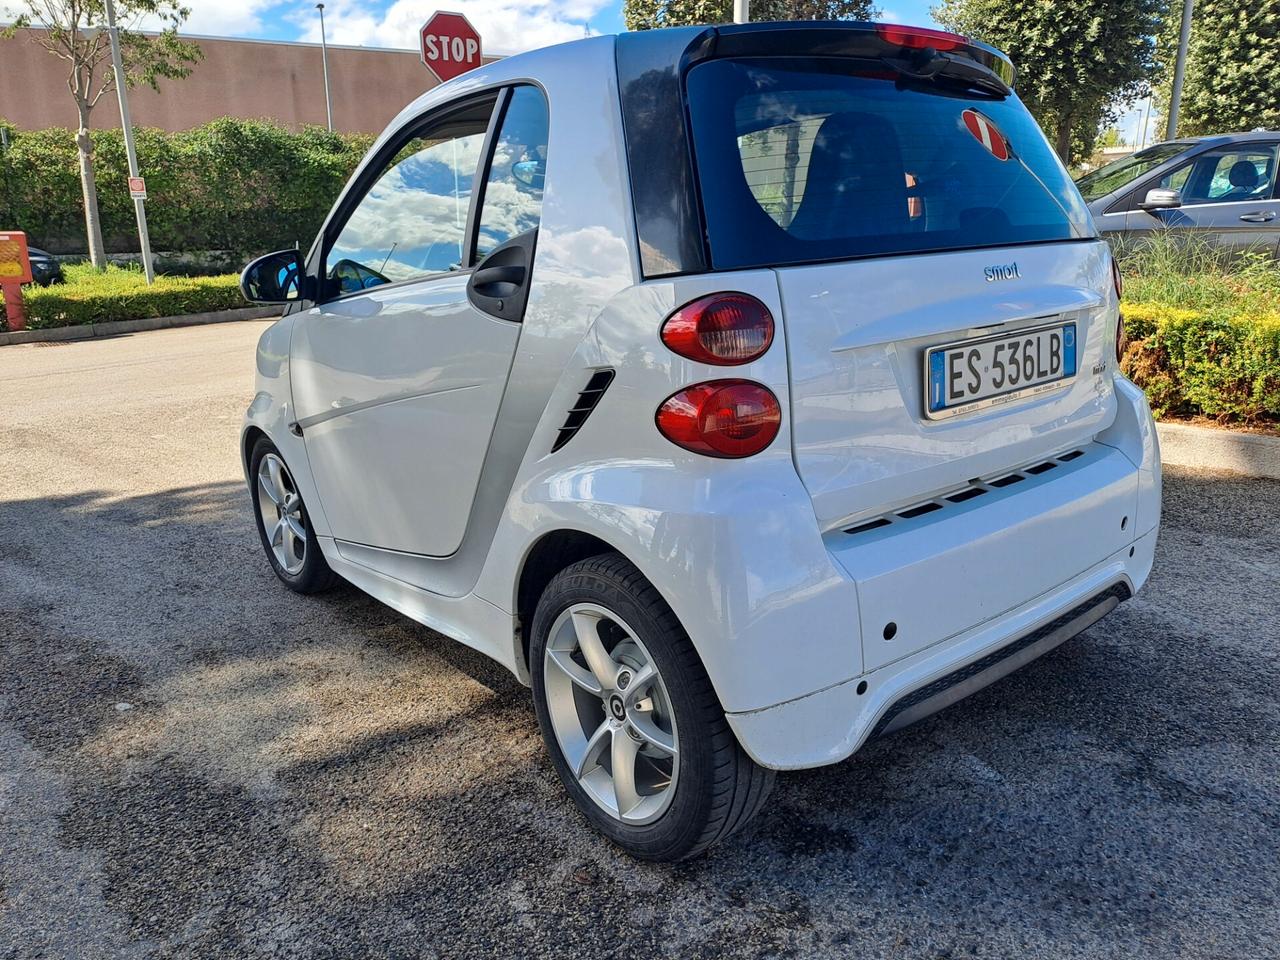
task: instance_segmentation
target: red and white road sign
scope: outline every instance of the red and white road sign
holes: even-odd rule
[[[1004,136],[994,122],[982,114],[972,109],[965,109],[962,114],[963,122],[968,130],[996,159],[1004,161],[1009,159],[1010,151],[1008,143]]]
[[[144,178],[140,176],[136,177],[128,177],[128,187],[131,198],[147,200],[147,192]]]
[[[447,81],[480,65],[482,61],[482,48],[480,35],[462,14],[449,12],[435,12],[420,30],[421,60],[441,82]]]

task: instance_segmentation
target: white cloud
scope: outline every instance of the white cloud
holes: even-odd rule
[[[190,16],[181,26],[180,31],[185,34],[253,37],[262,35],[265,16],[268,10],[277,4],[280,0],[183,0],[183,5],[190,9]],[[145,29],[159,29],[169,25],[156,17],[143,17],[137,25]]]
[[[513,0],[469,0],[445,5],[449,9],[464,14],[482,36],[485,51],[489,53],[512,53],[581,38],[588,33],[588,21],[610,5],[610,0],[533,0],[524,4]],[[417,49],[418,32],[426,16],[423,5],[415,0],[396,0],[380,12],[361,0],[334,0],[326,3],[325,15],[327,39],[330,43]],[[291,16],[301,29],[298,39],[316,42],[320,40],[319,21],[312,10]],[[243,3],[255,0],[236,0]]]

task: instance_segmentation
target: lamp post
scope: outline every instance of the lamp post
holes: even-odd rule
[[[1176,57],[1174,77],[1172,82],[1166,130],[1166,140],[1173,140],[1176,136],[1182,91],[1189,45],[1189,40],[1194,0],[1184,0],[1179,43]]]
[[[105,0],[105,12],[126,152],[130,178],[139,178],[139,170],[127,94],[127,87],[113,0]],[[145,210],[145,198],[135,195],[134,203],[143,264],[147,285],[154,283],[154,271]]]
[[[749,0],[734,0],[734,23],[746,23],[750,21]]]
[[[325,4],[321,2],[316,4],[316,8],[319,12],[320,17],[322,60],[327,122],[328,132],[333,133],[333,123],[327,55],[327,44],[324,17]]]

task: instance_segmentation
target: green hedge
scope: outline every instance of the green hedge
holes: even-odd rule
[[[85,266],[66,267],[67,283],[44,287],[24,286],[24,303],[28,329],[35,329],[208,312],[247,306],[238,287],[238,276],[186,277],[158,276],[152,286],[148,287],[141,270],[110,267],[102,273]],[[3,314],[0,310],[0,328],[4,328]]]
[[[1280,314],[1187,309],[1164,305],[1125,303],[1122,309],[1129,341],[1122,360],[1121,369],[1145,390],[1157,417],[1205,414],[1222,422],[1252,423],[1280,419]]]
[[[176,134],[146,128],[136,131],[140,165],[147,181],[149,227],[153,249],[173,251],[223,250],[242,260],[263,252],[310,243],[336,197],[373,140],[370,136],[333,134],[316,127],[295,134],[272,122],[225,118]],[[72,130],[19,131],[9,127],[11,147],[0,155],[0,228],[26,230],[33,245],[58,253],[84,253],[87,247],[77,154]],[[138,250],[133,203],[127,193],[127,162],[119,129],[93,131],[94,163],[107,253],[126,253]]]

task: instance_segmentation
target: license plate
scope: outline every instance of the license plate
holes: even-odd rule
[[[1059,323],[1053,325],[1014,333],[985,337],[929,348],[926,353],[926,414],[931,419],[942,419],[1049,391],[1063,386],[1077,374],[1076,324]]]

